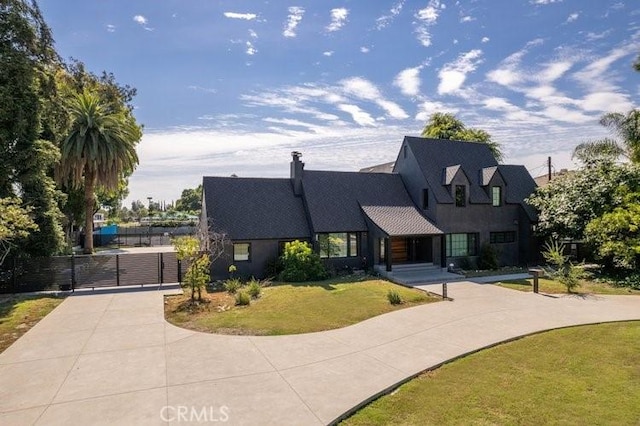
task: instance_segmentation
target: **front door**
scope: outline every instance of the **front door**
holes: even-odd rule
[[[393,237],[391,240],[392,264],[413,263],[429,263],[433,261],[433,246],[431,237]]]

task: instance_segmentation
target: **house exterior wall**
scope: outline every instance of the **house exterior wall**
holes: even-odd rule
[[[395,165],[394,172],[400,174],[404,183],[406,189],[417,208],[428,218],[433,221],[436,216],[438,207],[431,188],[421,170],[413,152],[405,141],[402,146]],[[429,200],[428,205],[428,209],[422,210],[422,199],[423,189],[428,189],[428,194]],[[406,151],[406,159],[404,154]]]
[[[250,243],[250,261],[233,261],[233,243],[229,242],[225,247],[225,254],[211,266],[211,280],[223,280],[229,278],[228,267],[233,264],[236,268],[235,276],[246,278],[254,277],[259,279],[268,278],[266,275],[267,264],[279,256],[279,248],[280,240],[245,240],[241,241],[234,241],[234,243]]]

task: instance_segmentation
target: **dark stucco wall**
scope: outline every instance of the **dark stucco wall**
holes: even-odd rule
[[[279,240],[254,240],[250,241],[235,241],[239,243],[247,242],[251,244],[251,252],[250,261],[233,261],[233,248],[230,243],[225,250],[225,255],[211,266],[212,280],[219,280],[229,278],[228,268],[232,263],[237,269],[235,275],[244,278],[249,278],[253,276],[260,279],[267,278],[265,270],[268,262],[277,258],[279,247]]]

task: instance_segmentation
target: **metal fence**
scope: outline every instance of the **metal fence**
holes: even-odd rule
[[[43,258],[15,259],[8,259],[0,268],[0,293],[15,293],[51,290],[72,290],[80,288],[88,288],[155,285],[159,284],[180,282],[182,278],[182,266],[173,251],[164,253],[150,253],[130,254],[66,256]]]
[[[146,226],[139,226],[135,227],[119,227],[116,234],[100,234],[99,232],[94,235],[94,245],[97,247],[145,247],[167,245],[171,245],[171,239],[178,236],[189,235],[195,235],[197,232],[197,227],[189,226],[163,227]]]

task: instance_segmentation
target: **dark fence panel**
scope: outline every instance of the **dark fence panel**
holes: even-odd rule
[[[160,273],[159,270],[160,266],[159,263],[160,253],[146,253],[142,254],[119,255],[120,279],[120,285],[132,285],[155,284],[160,283],[159,277]]]
[[[175,252],[160,253],[162,254],[161,260],[163,264],[162,279],[162,283],[175,283],[181,281],[179,262],[177,259]]]
[[[60,285],[66,285],[70,286],[72,282],[72,262],[70,257],[52,257],[48,258],[14,259],[7,259],[0,268],[0,293],[15,293],[37,291],[58,290]]]
[[[90,256],[74,256],[75,266],[75,288],[92,287],[105,287],[117,285],[117,257],[114,255],[108,255]]]

